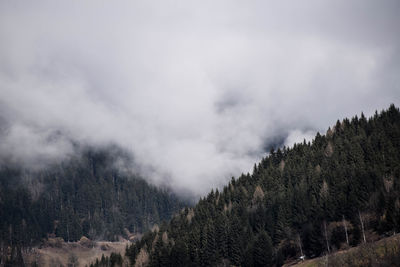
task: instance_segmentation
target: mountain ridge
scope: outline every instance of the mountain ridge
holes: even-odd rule
[[[184,205],[170,190],[158,188],[149,184],[141,177],[133,173],[120,170],[124,155],[120,150],[106,148],[98,149],[87,147],[68,159],[56,164],[52,164],[38,170],[32,170],[16,164],[8,165],[2,165],[0,169],[0,215],[2,219],[0,223],[0,239],[2,248],[9,246],[29,247],[39,243],[43,238],[56,236],[61,237],[66,241],[77,241],[84,235],[93,240],[118,240],[120,235],[128,238],[127,233],[135,233],[142,232],[163,220],[168,219]]]
[[[193,208],[187,208],[171,220],[169,224],[160,225],[159,231],[149,232],[141,240],[126,250],[132,264],[136,262],[137,256],[148,253],[148,266],[279,266],[289,259],[300,256],[313,257],[369,241],[381,235],[396,231],[400,228],[400,111],[392,104],[388,109],[367,119],[364,115],[338,121],[334,127],[328,129],[326,135],[317,134],[313,141],[296,144],[292,147],[274,150],[255,166],[252,174],[244,174],[237,179],[232,178],[231,182],[220,191],[214,189]]]

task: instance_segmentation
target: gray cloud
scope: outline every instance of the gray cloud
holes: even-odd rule
[[[400,100],[400,37],[397,29],[400,24],[400,5],[398,1],[315,1],[309,3],[260,1],[245,2],[227,1],[178,2],[100,1],[71,2],[37,1],[30,3],[20,1],[0,1],[0,109],[3,122],[0,148],[3,155],[11,155],[16,161],[31,162],[61,158],[73,152],[70,139],[94,145],[114,143],[130,151],[146,176],[154,183],[169,183],[177,190],[199,195],[225,183],[231,176],[246,172],[263,156],[265,146],[283,137],[285,145],[311,138],[316,131],[324,131],[338,119],[360,113],[370,114]]]

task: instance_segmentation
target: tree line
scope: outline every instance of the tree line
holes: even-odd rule
[[[0,169],[0,259],[9,258],[13,255],[18,256],[16,251],[10,254],[9,247],[13,247],[13,251],[33,246],[46,237],[61,237],[66,241],[77,241],[83,236],[96,240],[117,240],[119,236],[126,236],[127,232],[138,233],[145,231],[155,224],[171,218],[172,214],[180,209],[185,205],[179,199],[168,191],[151,186],[144,180],[138,176],[120,172],[115,164],[117,158],[119,154],[108,149],[97,149],[89,148],[71,158],[60,163],[52,165],[38,171],[29,170],[17,165],[3,164]]]
[[[185,208],[168,223],[164,223],[155,231],[147,232],[140,241],[133,244],[126,249],[126,254],[132,264],[146,262],[152,266],[280,266],[286,262],[303,257],[316,257],[342,249],[378,239],[383,236],[400,231],[400,111],[392,104],[388,109],[374,115],[368,119],[363,115],[339,121],[323,135],[318,133],[312,141],[296,144],[292,147],[275,148],[255,166],[252,174],[243,174],[237,179],[233,178],[221,191],[213,190],[193,208]]]

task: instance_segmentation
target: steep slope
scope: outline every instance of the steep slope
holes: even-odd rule
[[[351,267],[374,266],[398,266],[400,261],[400,235],[398,234],[381,239],[375,242],[365,244],[345,250],[321,257],[303,261],[298,261],[297,267],[315,267],[332,266]]]
[[[140,177],[120,172],[116,166],[119,153],[108,149],[97,150],[93,149],[86,149],[75,157],[56,165],[51,166],[39,171],[31,171],[15,166],[0,166],[0,242],[2,249],[9,245],[16,245],[24,247],[33,245],[48,235],[61,237],[66,241],[75,241],[80,239],[83,235],[93,239],[117,240],[119,235],[127,236],[129,232],[135,233],[144,231],[156,223],[171,218],[172,214],[179,210],[184,205],[173,194],[150,185]]]
[[[377,239],[381,236],[400,230],[400,110],[392,105],[389,109],[378,114],[367,120],[364,116],[341,120],[324,135],[317,134],[312,143],[297,144],[293,147],[274,150],[258,164],[254,166],[253,175],[248,174],[232,180],[221,192],[217,190],[211,192],[192,209],[187,208],[167,224],[161,226],[159,231],[148,232],[141,241],[126,249],[132,263],[136,261],[144,262],[148,257],[150,266],[262,266],[281,265],[286,261],[296,258],[304,254],[308,257],[314,257],[347,247]]]

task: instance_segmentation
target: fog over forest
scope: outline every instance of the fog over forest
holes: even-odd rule
[[[250,2],[230,1],[155,1],[150,2],[128,1],[33,1],[17,1],[0,1],[0,158],[30,167],[40,166],[67,158],[74,153],[74,143],[96,146],[118,145],[132,155],[134,168],[152,183],[171,186],[177,192],[199,196],[218,186],[225,185],[230,178],[252,170],[253,164],[261,159],[273,145],[290,146],[305,139],[310,141],[317,131],[323,132],[339,118],[350,117],[363,111],[367,117],[393,103],[400,105],[400,2],[396,0],[374,1],[309,1],[307,6],[298,1],[289,2],[257,1]]]

